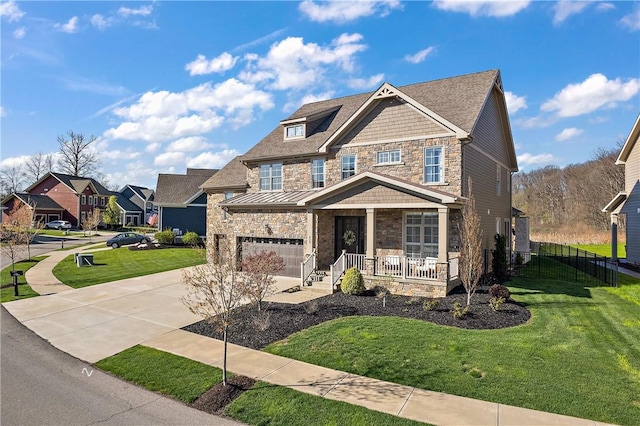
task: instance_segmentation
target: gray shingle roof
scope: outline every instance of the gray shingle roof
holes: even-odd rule
[[[21,200],[26,204],[31,204],[35,203],[36,209],[49,210],[63,210],[65,209],[55,201],[46,195],[23,193],[16,193],[15,196]]]
[[[201,191],[200,186],[218,171],[210,168],[206,174],[203,169],[198,169],[199,172],[185,175],[171,174],[159,174],[156,187],[155,199],[154,204],[183,204],[192,198]]]
[[[246,167],[241,161],[241,156],[237,156],[228,163],[217,173],[203,183],[201,187],[206,190],[210,190],[230,188],[246,188],[247,184]]]
[[[498,69],[398,87],[400,91],[465,131],[471,133],[488,95],[499,73]],[[321,145],[365,103],[375,92],[361,94],[311,103],[303,105],[286,120],[305,117],[335,108],[339,108],[336,112],[320,119],[320,123],[313,123],[308,127],[316,129],[304,139],[285,141],[283,127],[279,125],[243,156],[243,160],[253,160],[300,155],[310,155],[317,152]]]
[[[99,195],[110,195],[113,193],[107,189],[94,179],[85,177],[75,176],[54,172],[50,172],[50,174],[59,180],[64,184],[73,189],[76,193],[80,193],[86,188],[89,183],[93,184],[96,190]]]
[[[125,211],[132,212],[142,212],[142,209],[137,205],[131,201],[121,193],[115,193],[116,197],[116,201],[119,206]]]

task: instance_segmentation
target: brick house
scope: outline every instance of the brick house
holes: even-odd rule
[[[36,182],[27,188],[24,192],[11,194],[2,201],[2,219],[5,223],[11,220],[8,215],[14,207],[20,203],[35,205],[35,220],[44,223],[56,220],[65,220],[70,222],[72,226],[79,227],[86,218],[96,207],[102,209],[106,206],[112,193],[94,179],[53,172],[49,172]]]
[[[467,178],[471,176],[478,211],[482,220],[484,248],[492,248],[495,233],[511,233],[511,174],[517,171],[517,163],[499,70],[483,72],[399,87],[385,83],[376,91],[303,105],[244,155],[235,159],[202,185],[208,196],[208,222],[224,220],[240,255],[263,249],[274,250],[286,259],[286,275],[300,277],[303,284],[314,278],[316,271],[326,271],[329,286],[334,290],[344,270],[352,266],[360,267],[369,285],[382,278],[393,293],[443,296],[459,283],[458,272],[459,242],[457,225],[467,192]],[[214,228],[209,226],[207,238],[219,238]]]

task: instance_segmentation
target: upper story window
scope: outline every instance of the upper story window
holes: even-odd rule
[[[287,126],[285,129],[285,135],[287,139],[296,138],[300,138],[304,136],[304,128],[303,124],[296,124],[298,125]]]
[[[502,191],[502,175],[501,168],[499,164],[497,164],[496,171],[496,193],[499,197],[500,196]]]
[[[347,154],[342,156],[341,161],[341,171],[342,179],[350,178],[348,177],[355,175],[356,171],[356,154]]]
[[[443,147],[428,147],[425,148],[424,161],[424,179],[425,183],[444,183]]]
[[[86,196],[87,195],[83,194],[81,196],[81,205],[85,205],[86,203]]]
[[[260,191],[277,191],[282,190],[282,163],[275,163],[273,164],[264,164],[260,166]]]
[[[224,200],[227,200],[233,198],[234,194],[233,192],[224,192]],[[225,209],[223,209],[223,219],[226,220],[227,220],[227,210]]]
[[[401,153],[399,149],[395,149],[397,150],[381,151],[377,153],[377,164],[387,164],[400,163],[401,159]]]
[[[322,188],[325,186],[324,163],[324,159],[317,159],[312,161],[312,188]]]
[[[88,197],[88,201],[89,205],[93,206],[93,204],[94,200],[92,195],[89,195]]]

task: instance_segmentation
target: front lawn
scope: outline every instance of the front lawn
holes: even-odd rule
[[[571,245],[572,247],[587,251],[587,252],[594,253],[601,256],[610,257],[613,255],[611,250],[612,246],[611,244],[590,244],[588,245]],[[625,243],[617,243],[617,254],[618,258],[626,258],[626,247]]]
[[[77,288],[108,282],[192,266],[205,263],[204,253],[198,249],[186,248],[168,248],[148,250],[130,250],[126,247],[94,252],[94,266],[77,267],[72,254],[54,267],[53,273],[61,282],[72,287]]]
[[[0,303],[32,297],[39,296],[27,283],[24,274],[18,277],[19,296],[15,298],[14,294],[13,279],[10,275],[10,271],[12,270],[12,266],[10,265],[0,270],[0,281],[2,285],[0,292]],[[47,256],[38,256],[31,259],[18,262],[15,265],[15,270],[20,270],[24,273]]]
[[[526,304],[532,314],[531,322],[517,327],[495,330],[467,330],[411,319],[392,317],[347,317],[327,322],[295,334],[266,348],[268,352],[352,373],[421,388],[506,404],[618,424],[640,424],[640,281],[631,279],[620,288],[590,287],[572,282],[548,279],[531,279],[519,277],[508,283],[514,299]]]

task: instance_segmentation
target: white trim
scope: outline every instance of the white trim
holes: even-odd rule
[[[314,205],[314,209],[327,210],[335,210],[339,209],[343,210],[348,209],[380,209],[384,208],[389,209],[434,209],[441,208],[443,205],[433,202],[426,202],[411,204],[412,203],[376,204],[318,204]]]
[[[610,212],[612,213],[620,209],[620,207],[624,202],[626,199],[628,195],[626,192],[619,192],[601,211],[607,213],[605,212]]]
[[[446,158],[446,147],[443,145],[434,145],[432,146],[424,146],[422,152],[423,152],[422,165],[422,184],[427,185],[442,185],[447,182],[445,178],[446,172],[445,160]],[[426,149],[433,149],[436,148],[441,148],[440,170],[440,180],[433,182],[427,182],[426,177]]]
[[[634,125],[625,142],[615,163],[617,165],[625,164],[632,150],[633,145],[635,144],[637,140],[640,136],[640,113],[635,121]]]
[[[410,142],[441,138],[444,137],[456,137],[455,133],[451,132],[451,133],[434,134],[426,135],[422,135],[399,138],[387,139],[371,141],[362,142],[348,143],[343,145],[335,146],[330,147],[330,150],[335,151],[345,148],[350,147],[355,147],[375,145],[391,143],[395,143]]]

